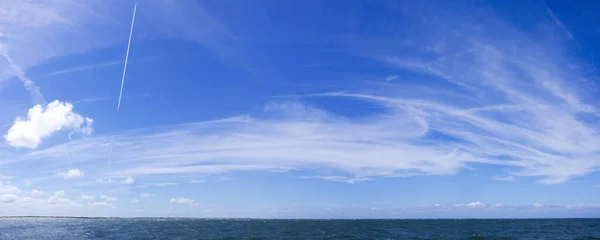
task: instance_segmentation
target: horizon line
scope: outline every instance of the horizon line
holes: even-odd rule
[[[263,218],[241,217],[156,217],[95,217],[73,216],[58,216],[17,215],[13,216],[0,216],[0,219],[5,218],[70,218],[93,219],[184,219],[207,220],[326,220],[324,221],[333,220],[353,221],[360,220],[565,220],[588,219],[596,219],[600,220],[600,216],[596,217],[552,217],[544,218],[534,217],[530,218],[526,217],[509,217],[501,218],[503,217],[493,218]]]

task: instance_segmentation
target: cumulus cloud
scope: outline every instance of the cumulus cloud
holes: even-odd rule
[[[66,194],[64,190],[61,190],[56,192],[48,199],[48,203],[53,204],[71,204],[72,202],[68,197],[67,199]]]
[[[89,195],[83,194],[80,196],[80,200],[92,200],[96,197]]]
[[[17,118],[4,137],[8,144],[14,147],[37,148],[42,140],[61,130],[69,130],[90,135],[92,131],[92,119],[84,117],[74,112],[72,104],[55,100],[47,105],[45,108],[41,105],[36,105],[30,109],[26,118]]]
[[[10,203],[14,202],[18,200],[18,196],[17,196],[13,194],[4,194],[0,196],[0,202],[5,203]]]
[[[102,199],[108,202],[116,201],[118,199],[115,197],[111,197],[106,195],[102,195],[101,194],[100,199]]]
[[[129,177],[125,179],[123,183],[126,184],[133,184],[135,182],[133,178],[131,177]]]
[[[156,195],[153,193],[143,193],[140,195],[142,198],[146,198],[151,197]]]
[[[45,194],[44,192],[36,189],[32,189],[34,190],[31,190],[31,195],[36,196],[41,196]]]
[[[137,203],[141,202],[137,199],[134,199],[130,200],[130,203]]]
[[[0,182],[0,194],[12,194],[16,195],[20,193],[20,189],[17,187],[12,185],[8,182]]]
[[[60,172],[58,175],[65,178],[66,179],[75,179],[80,178],[84,176],[84,172],[78,169],[71,169],[66,172]]]
[[[179,197],[175,198],[171,198],[170,201],[171,204],[187,204],[193,206],[197,206],[198,204],[193,200],[186,198]]]
[[[472,202],[467,204],[466,206],[470,208],[482,208],[486,206],[484,203],[477,201],[476,202]]]
[[[32,182],[28,180],[24,180],[24,185],[27,186],[31,186],[32,184]]]

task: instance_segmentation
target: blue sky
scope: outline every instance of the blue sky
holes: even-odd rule
[[[120,111],[117,107],[134,1],[39,2],[13,2],[0,7],[0,46],[0,210],[5,215],[147,216],[319,218],[551,217],[591,217],[600,215],[599,189],[600,141],[597,61],[600,57],[598,21],[594,15],[600,6],[581,2],[576,4],[557,1],[284,1],[138,1]]]

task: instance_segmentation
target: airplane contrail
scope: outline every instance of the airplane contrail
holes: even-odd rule
[[[29,92],[34,104],[39,104],[44,105],[47,103],[44,98],[40,91],[39,87],[29,78],[21,66],[14,61],[10,56],[7,51],[6,46],[0,43],[0,56],[4,58],[8,63],[14,72],[16,76],[23,84],[26,90]]]
[[[127,65],[130,48],[131,41],[134,24],[136,12],[137,4],[138,3],[134,4],[134,8],[132,20],[131,24],[129,37],[126,55],[124,66],[120,91],[117,109],[118,112],[120,108],[120,106],[124,82],[125,77],[127,68]]]

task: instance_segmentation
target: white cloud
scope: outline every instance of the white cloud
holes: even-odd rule
[[[600,209],[600,204],[571,204],[564,206],[565,208],[570,209]]]
[[[380,113],[367,114],[359,118],[334,115],[325,107],[288,103],[270,105],[260,114],[214,121],[153,128],[86,138],[28,153],[14,160],[48,160],[69,152],[75,161],[94,163],[107,161],[101,144],[113,143],[114,155],[126,160],[106,175],[117,178],[167,174],[220,173],[230,171],[283,171],[291,169],[311,170],[329,168],[336,171],[326,179],[339,180],[336,176],[360,179],[382,177],[403,177],[417,175],[451,175],[469,167],[491,164],[509,170],[510,176],[533,177],[543,183],[558,183],[589,173],[600,166],[600,128],[590,119],[599,114],[595,107],[586,103],[589,98],[587,89],[571,83],[573,79],[587,79],[586,75],[576,68],[567,67],[579,63],[560,55],[563,46],[513,30],[500,23],[486,27],[476,21],[457,22],[451,13],[440,17],[449,27],[423,26],[416,20],[415,27],[429,27],[420,41],[412,41],[408,46],[382,45],[372,50],[382,63],[422,75],[423,81],[414,81],[415,85],[387,84],[389,89],[355,89],[351,92],[318,94],[306,97],[361,101],[380,107]],[[511,44],[506,44],[503,36],[511,36]],[[411,49],[416,55],[407,54],[403,49]],[[492,28],[498,34],[487,34]],[[442,41],[438,36],[449,36]]]
[[[13,176],[9,176],[0,174],[0,180],[9,180],[13,178]]]
[[[101,179],[97,179],[96,182],[101,183],[109,183],[109,184],[113,183],[113,180],[111,178],[107,179],[105,179],[99,178]]]
[[[84,176],[84,172],[78,169],[71,169],[66,172],[60,172],[58,175],[65,178],[66,179],[75,179],[80,178]]]
[[[65,196],[66,194],[64,190],[61,190],[56,192],[48,199],[48,203],[53,204],[69,204],[73,203],[70,199]]]
[[[133,178],[131,177],[129,177],[125,179],[123,183],[126,184],[133,184],[135,182]]]
[[[386,77],[386,81],[391,81],[395,80],[399,78],[399,75],[390,75]]]
[[[130,200],[130,203],[137,203],[141,202],[137,199],[134,199]]]
[[[131,18],[131,3],[125,2],[117,2],[113,4],[107,4],[100,0],[91,0],[83,2],[44,1],[38,2],[16,1],[6,2],[3,6],[4,14],[0,18],[0,36],[5,49],[4,54],[14,57],[13,64],[19,63],[19,69],[28,69],[50,59],[72,54],[90,52],[94,49],[106,47],[121,41],[120,35],[127,35]],[[144,6],[144,11],[156,17],[139,20],[146,26],[153,28],[152,35],[163,35],[195,41],[210,46],[211,50],[224,48],[217,44],[220,40],[231,39],[232,35],[225,26],[203,9],[200,3],[185,4],[174,2],[158,2]],[[7,66],[0,69],[0,82],[9,77],[16,75],[15,70]],[[134,33],[134,38],[144,38],[144,31]],[[36,39],[36,41],[23,41],[23,39]],[[194,29],[199,23],[202,29]]]
[[[89,195],[83,194],[80,196],[80,200],[92,200],[96,197]]]
[[[566,211],[587,210],[600,210],[600,204],[580,204],[558,205],[545,205],[538,203],[522,205],[511,205],[500,203],[492,204],[488,205],[481,202],[473,202],[468,204],[462,204],[445,205],[441,204],[427,205],[423,205],[412,207],[402,208],[402,210],[411,211],[417,211],[421,213],[431,211],[431,213],[436,212],[444,211],[457,213],[468,209],[471,212],[485,212],[489,213],[494,212],[498,213],[512,211],[509,215],[503,215],[508,216],[515,213],[514,211],[533,212],[559,213],[558,212],[566,213]]]
[[[101,195],[100,199],[102,199],[108,202],[116,201],[117,199],[116,197],[112,197],[105,195]]]
[[[548,6],[546,6],[546,10],[550,17],[555,23],[556,25],[564,31],[569,39],[573,39],[573,35],[572,34],[569,30],[560,20]]]
[[[349,183],[351,184],[356,182],[365,181],[369,179],[367,178],[351,178],[344,176],[302,176],[299,178],[308,179],[320,179],[333,181]]]
[[[81,132],[85,134],[91,134],[92,128],[92,119],[83,117],[78,114],[73,112],[73,106],[69,103],[63,103],[56,100],[48,104],[46,108],[39,105],[32,107],[29,111],[26,119],[17,118],[4,137],[8,144],[14,147],[37,148],[42,140],[61,130],[71,130],[77,132]]]
[[[112,203],[106,202],[92,202],[88,204],[88,205],[92,206],[101,207],[105,207],[112,206]]]
[[[23,67],[18,64],[10,55],[7,50],[6,45],[0,42],[0,54],[6,61],[10,67],[13,73],[23,84],[25,88],[29,93],[34,103],[38,104],[36,103],[42,104],[46,102],[38,87],[27,75],[24,70]]]
[[[472,202],[466,205],[467,207],[472,208],[482,208],[486,206],[484,203],[477,201],[476,202]]]
[[[24,180],[24,185],[27,186],[31,186],[32,184],[32,182],[28,180]]]
[[[111,61],[95,63],[80,66],[72,67],[65,69],[50,72],[43,74],[43,76],[41,77],[48,76],[52,76],[66,74],[76,72],[101,68],[103,68],[116,65],[122,65],[124,61],[120,60],[114,60],[116,61]]]
[[[146,198],[151,197],[156,195],[153,193],[143,193],[140,195],[142,198]]]
[[[175,198],[171,198],[170,201],[171,204],[187,204],[193,206],[197,206],[198,204],[193,200],[186,198],[179,197]]]
[[[31,190],[31,195],[36,196],[40,196],[44,195],[44,192],[36,189],[32,189],[34,190]]]
[[[16,195],[20,193],[20,189],[18,187],[14,186],[13,186],[8,182],[0,182],[0,194],[12,194]]]
[[[17,196],[13,194],[2,194],[4,195],[0,195],[0,202],[5,203],[10,203],[14,202],[18,200],[18,196]]]
[[[491,178],[495,179],[493,180],[504,181],[515,181],[515,180],[514,176],[495,176]]]
[[[159,187],[174,186],[179,184],[175,183],[169,182],[166,182],[162,183],[152,183],[144,185],[146,186],[152,186]]]

